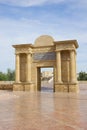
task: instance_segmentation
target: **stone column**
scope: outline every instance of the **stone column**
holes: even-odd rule
[[[62,83],[61,76],[61,53],[62,52],[58,51],[56,53],[56,59],[57,71],[56,69],[57,75],[57,81],[58,83]]]
[[[76,60],[75,56],[76,58],[75,52],[76,51],[72,50],[70,52],[70,59],[71,71],[71,81],[72,83],[76,83],[77,79],[76,81]]]
[[[31,82],[31,53],[28,53],[27,56],[27,77],[26,75],[27,79],[27,82]]]
[[[16,75],[15,73],[16,79],[15,80],[17,83],[20,82],[20,55],[18,54],[16,54]]]

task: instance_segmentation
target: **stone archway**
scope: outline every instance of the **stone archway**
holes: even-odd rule
[[[54,67],[52,66],[48,66],[44,67],[38,67],[37,70],[37,83],[38,91],[45,92],[55,92],[54,79]]]
[[[15,82],[13,86],[13,90],[28,91],[38,91],[37,80],[37,68],[40,67],[48,67],[50,66],[54,68],[54,88],[55,92],[77,92],[79,91],[76,74],[76,48],[78,48],[78,44],[76,40],[58,41],[54,41],[54,40],[51,36],[45,35],[43,35],[36,39],[34,44],[27,44],[13,45],[14,49],[15,47],[16,61],[16,77]]]

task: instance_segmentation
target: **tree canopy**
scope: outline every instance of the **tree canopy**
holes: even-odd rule
[[[6,73],[0,72],[0,81],[14,81],[15,79],[15,71],[10,69],[9,70],[8,68]],[[87,73],[82,71],[80,73],[79,71],[78,78],[77,79],[82,81],[83,80],[87,80]],[[44,80],[43,78],[42,80]]]
[[[8,68],[6,73],[0,72],[0,81],[14,81],[15,79],[15,71],[10,69],[9,70]]]
[[[78,80],[82,80],[80,81],[84,80],[87,80],[87,73],[82,71],[80,72],[79,73]]]

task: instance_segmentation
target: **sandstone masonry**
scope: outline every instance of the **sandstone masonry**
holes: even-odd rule
[[[79,91],[76,74],[76,49],[78,48],[78,44],[76,40],[57,41],[53,41],[55,40],[50,36],[46,35],[43,35],[36,39],[34,44],[27,44],[13,45],[14,49],[15,47],[16,71],[16,75],[15,82],[13,85],[13,90],[18,91],[40,91],[41,89],[40,70],[41,67],[53,67],[54,71],[54,92],[79,92]]]

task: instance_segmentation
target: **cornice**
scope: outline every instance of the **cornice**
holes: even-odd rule
[[[31,44],[20,44],[16,45],[11,45],[15,48],[27,48],[28,47],[32,48],[35,47]]]
[[[77,49],[79,46],[77,40],[66,40],[64,41],[54,41],[55,46],[56,45],[63,44],[71,43],[69,44],[74,44]]]

